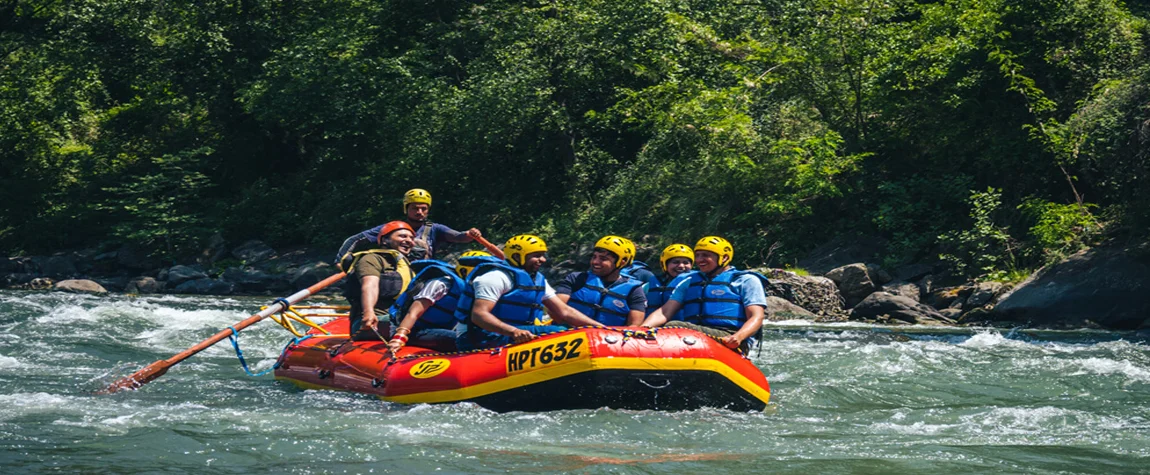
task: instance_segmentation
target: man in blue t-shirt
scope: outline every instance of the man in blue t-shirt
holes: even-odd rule
[[[695,261],[698,271],[692,272],[688,278],[678,284],[667,301],[660,309],[654,311],[643,321],[643,326],[652,327],[660,326],[689,328],[719,339],[726,347],[747,349],[748,340],[757,336],[761,328],[767,303],[761,276],[752,272],[741,272],[729,265],[733,257],[733,248],[727,240],[716,236],[709,236],[699,240],[694,249]],[[675,315],[677,320],[671,321],[664,315]]]
[[[644,290],[645,281],[622,275],[621,270],[630,264],[635,254],[635,248],[631,240],[618,236],[605,236],[596,243],[591,256],[589,270],[584,272],[573,272],[554,288],[558,298],[585,315],[605,325],[612,326],[629,326],[638,325],[644,319],[647,300]]]
[[[408,256],[410,260],[429,259],[434,258],[434,251],[449,243],[463,243],[470,242],[483,235],[475,227],[463,232],[457,231],[445,225],[428,221],[431,204],[431,195],[424,189],[413,189],[404,194],[403,204],[405,216],[403,220],[415,230],[415,246]],[[337,264],[348,254],[368,249],[377,242],[380,225],[347,238],[336,255]]]

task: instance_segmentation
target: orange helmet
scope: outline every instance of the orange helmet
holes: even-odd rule
[[[402,229],[406,229],[414,234],[414,231],[410,225],[403,221],[392,221],[383,225],[377,238],[377,244],[382,244],[385,237],[394,232]]]

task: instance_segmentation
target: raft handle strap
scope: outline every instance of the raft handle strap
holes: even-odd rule
[[[267,374],[274,370],[279,366],[278,361],[273,367],[258,373],[253,373],[250,369],[245,359],[238,343],[238,332],[234,326],[229,326],[233,333],[228,337],[234,348],[238,359],[244,371],[251,377],[259,377]]]

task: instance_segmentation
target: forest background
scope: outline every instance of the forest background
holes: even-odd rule
[[[882,262],[890,266],[942,257],[959,276],[1011,280],[1053,259],[1114,236],[1146,238],[1150,214],[1150,6],[1107,0],[762,0],[685,1],[229,0],[6,0],[0,3],[0,248],[12,255],[134,244],[172,261],[197,253],[217,232],[232,241],[258,237],[275,246],[307,245],[334,250],[345,236],[401,215],[400,198],[409,187],[429,188],[435,198],[433,219],[460,228],[476,226],[495,237],[533,230],[554,243],[580,243],[611,232],[666,245],[718,233],[735,241],[738,264],[790,266],[814,247],[833,238],[876,237],[886,243]]]

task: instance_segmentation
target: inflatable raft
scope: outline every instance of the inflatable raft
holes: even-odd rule
[[[415,347],[404,347],[394,359],[383,342],[352,342],[345,337],[327,336],[322,332],[347,335],[348,319],[337,318],[289,345],[281,355],[274,373],[277,380],[289,381],[304,388],[343,390],[376,395],[386,401],[406,404],[471,402],[495,411],[535,411],[601,408],[679,410],[712,407],[741,411],[762,411],[770,397],[769,385],[763,373],[748,360],[709,337],[693,330],[668,328],[654,330],[615,328],[579,328],[542,336],[530,342],[488,350],[454,353],[437,353]]]

